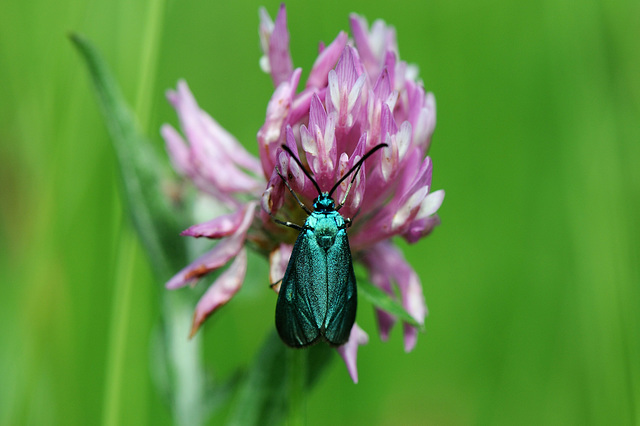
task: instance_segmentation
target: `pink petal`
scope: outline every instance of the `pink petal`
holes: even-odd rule
[[[306,87],[313,88],[321,88],[327,86],[327,76],[329,72],[335,65],[338,59],[342,53],[349,37],[345,32],[341,31],[333,42],[328,47],[324,48],[314,63],[307,80]]]
[[[310,104],[309,117],[309,127],[302,125],[300,128],[300,134],[301,144],[311,171],[316,181],[323,190],[328,190],[333,184],[337,159],[337,150],[335,132],[335,115],[328,116],[318,96],[314,94]]]
[[[354,62],[354,55],[350,47],[345,47],[339,59],[335,69],[337,75],[339,79],[340,84],[352,88],[356,81],[359,76],[356,70]]]
[[[379,74],[380,67],[388,51],[397,55],[398,50],[396,41],[395,28],[386,25],[382,20],[373,21],[370,32],[368,26],[366,19],[355,14],[350,14],[350,20],[353,37],[362,61],[366,68],[369,75],[375,76]]]
[[[351,31],[359,53],[361,59],[363,63],[368,69],[372,69],[378,65],[378,61],[373,52],[369,43],[368,26],[367,20],[364,18],[354,13],[350,15]]]
[[[381,309],[376,309],[376,315],[379,331],[381,341],[388,341],[389,335],[391,330],[396,322],[396,317]]]
[[[391,111],[388,105],[386,103],[381,105],[380,132],[380,140],[383,142],[388,144],[388,146],[382,150],[382,156],[381,167],[382,177],[386,183],[387,182],[394,180],[397,175],[400,162],[399,148],[395,141],[394,137],[398,131],[398,129]]]
[[[407,90],[409,114],[407,118],[413,127],[413,144],[421,148],[423,153],[427,152],[430,144],[431,138],[435,128],[436,122],[436,107],[435,98],[432,93],[425,94],[423,86],[407,80],[406,84]]]
[[[242,166],[254,170],[258,170],[256,160],[251,157],[230,134],[203,111],[199,107],[186,82],[180,80],[176,91],[168,91],[167,96],[179,115],[182,129],[189,143],[190,150],[189,163],[189,175],[199,188],[215,195],[222,195],[239,192],[255,193],[259,188],[263,186],[263,182],[247,174],[238,167],[240,162]],[[172,133],[168,132],[168,137],[173,138]],[[170,139],[168,141],[175,146],[174,142]]]
[[[263,211],[270,214],[275,214],[281,208],[284,203],[284,196],[285,186],[282,180],[273,167],[273,170],[266,189],[262,195],[261,200],[261,206]]]
[[[245,277],[247,266],[247,257],[246,250],[242,249],[237,255],[235,260],[226,271],[221,274],[200,299],[195,309],[190,336],[191,338],[195,334],[202,323],[220,307],[227,303],[237,292],[240,288]]]
[[[261,175],[262,170],[259,160],[247,151],[241,143],[231,134],[209,115],[202,110],[201,119],[203,124],[210,137],[218,142],[217,145],[232,162],[252,172],[257,176]]]
[[[245,240],[246,234],[252,222],[256,204],[255,202],[250,202],[246,207],[242,221],[235,231],[233,235],[221,241],[211,250],[200,257],[182,270],[167,282],[166,288],[171,289],[177,289],[195,281],[208,273],[221,267],[237,254],[242,248]]]
[[[420,281],[416,273],[406,262],[402,256],[397,259],[400,270],[397,276],[397,280],[398,286],[402,295],[402,302],[403,306],[412,317],[421,325],[423,325],[427,310]],[[404,337],[405,351],[410,352],[414,347],[417,339],[416,335],[417,331],[415,327],[405,323],[404,332]]]
[[[217,217],[210,221],[189,227],[189,228],[180,234],[184,236],[190,236],[198,238],[203,237],[215,239],[225,237],[235,232],[241,224],[246,214],[246,211],[249,206],[245,204],[244,208],[239,209],[235,212]]]
[[[291,244],[281,244],[271,252],[269,257],[270,267],[270,272],[269,274],[271,283],[274,284],[282,280],[286,271],[293,247]],[[273,287],[277,292],[279,289],[279,285]]]
[[[377,286],[389,294],[393,294],[390,287],[390,280],[396,283],[401,293],[402,304],[406,311],[415,319],[418,324],[423,325],[427,310],[419,277],[405,259],[401,252],[387,240],[376,245],[364,253],[363,260],[368,269],[372,282]],[[407,352],[412,350],[416,342],[417,330],[412,326],[405,324],[404,331],[404,345]],[[379,317],[382,336],[386,336],[392,323],[383,322],[390,318]]]
[[[344,196],[355,173],[355,180],[351,186],[346,202],[341,210],[341,214],[345,217],[351,218],[356,214],[362,203],[366,188],[366,176],[365,169],[367,165],[363,163],[359,172],[355,171],[346,179],[341,184],[336,190],[334,194],[334,198],[338,204],[343,202]],[[336,180],[340,179],[364,156],[367,143],[367,133],[363,132],[359,141],[352,155],[348,159],[346,153],[342,153],[339,171]]]
[[[165,141],[167,151],[174,169],[181,174],[190,177],[193,173],[190,160],[190,154],[189,149],[184,140],[176,130],[171,126],[166,124],[161,127],[161,134]]]
[[[398,208],[393,216],[391,223],[391,230],[394,231],[401,229],[414,218],[416,217],[423,201],[427,195],[429,190],[429,186],[423,186],[412,193],[410,197]]]
[[[403,323],[403,337],[404,349],[406,353],[411,352],[414,348],[417,342],[417,338],[418,330],[416,327],[409,324]]]
[[[440,220],[437,214],[429,217],[414,220],[409,226],[406,231],[402,235],[406,241],[412,244],[418,241],[422,238],[430,234],[436,226],[440,225]]]
[[[394,235],[404,232],[404,229],[396,229],[392,228],[394,216],[411,195],[411,186],[416,180],[416,173],[420,173],[419,164],[420,159],[416,156],[410,156],[401,169],[400,175],[396,177],[397,186],[392,187],[391,199],[387,200],[389,185],[378,174],[371,177],[367,172],[367,192],[368,196],[363,202],[362,211],[379,210],[374,216],[368,219],[366,224],[367,232],[358,232],[350,236],[350,243],[353,250],[357,251],[369,247]],[[412,220],[419,209],[415,208],[410,214],[406,221]],[[386,201],[382,208],[378,207],[381,201]]]
[[[281,135],[288,116],[299,80],[301,72],[300,67],[292,73],[291,77],[288,81],[284,81],[277,87],[268,104],[265,122],[258,132],[257,136],[258,140],[263,171],[265,178],[269,178],[276,163],[276,152],[280,145]]]
[[[239,238],[230,237],[230,238],[223,240],[219,243],[210,251],[204,254],[182,270],[167,282],[166,288],[173,290],[194,282],[200,278],[217,269],[223,266],[241,250],[243,246],[244,240]]]
[[[366,81],[366,74],[359,75],[357,69],[357,63],[359,60],[351,47],[346,46],[339,60],[335,70],[330,70],[328,76],[329,92],[325,101],[328,113],[337,112],[338,116],[336,127],[344,128],[343,133],[347,133],[350,128],[354,125],[359,113],[362,102],[360,102],[362,90]]]
[[[391,231],[396,234],[404,232],[411,221],[415,219],[421,207],[422,202],[426,197],[429,191],[429,186],[431,182],[432,169],[432,165],[430,157],[426,157],[421,166],[418,172],[411,181],[405,178],[404,182],[411,182],[407,189],[399,188],[399,192],[403,194],[401,198],[397,200],[395,211],[391,220]]]
[[[261,46],[264,55],[261,59],[261,67],[265,73],[270,73],[270,67],[268,57],[267,57],[269,49],[269,42],[270,38],[275,26],[272,19],[267,11],[265,7],[259,7],[259,17],[260,21],[259,26],[259,34]]]
[[[391,51],[387,51],[385,55],[384,66],[389,74],[390,86],[393,89],[398,89],[403,86],[396,88],[395,83],[396,69],[396,65],[397,59],[395,53]]]
[[[385,252],[382,245],[377,245],[372,249],[365,252],[363,256],[363,261],[369,272],[369,277],[372,283],[390,296],[395,297],[391,282],[391,277],[386,266]],[[388,340],[389,334],[396,321],[396,317],[380,309],[376,308],[376,313],[381,340],[385,341]]]
[[[390,77],[387,68],[384,68],[377,80],[373,88],[373,92],[377,99],[381,100],[385,100],[391,93]]]
[[[425,198],[420,207],[420,209],[416,217],[419,219],[426,218],[435,214],[442,204],[444,199],[445,194],[445,190],[438,190],[431,193]]]
[[[277,152],[277,156],[281,171],[295,193],[300,197],[306,197],[311,199],[315,198],[317,192],[314,186],[294,159],[287,153],[282,150]],[[295,158],[300,159],[296,142],[293,130],[290,126],[287,126],[286,135],[286,144],[293,153]],[[303,129],[304,124],[300,129],[301,133],[307,128]]]
[[[316,128],[322,131],[325,129],[327,120],[327,113],[320,99],[316,93],[314,93],[311,100],[309,112],[309,129],[313,132],[317,132]]]
[[[354,383],[358,383],[357,360],[357,351],[359,345],[363,345],[368,343],[368,335],[358,325],[354,323],[350,335],[349,340],[343,345],[337,348],[336,349],[343,359],[350,375]]]
[[[292,61],[289,49],[289,34],[287,29],[286,10],[285,5],[282,4],[277,15],[274,28],[269,41],[269,52],[268,54],[271,74],[275,87],[284,81],[288,80],[291,75],[293,68]]]
[[[421,282],[418,276],[410,265],[408,264],[399,250],[390,244],[384,248],[389,266],[394,272],[394,278],[401,293],[403,306],[407,311],[420,325],[424,325],[424,320],[427,314],[427,308],[424,299]],[[411,351],[415,345],[417,337],[416,336],[417,331],[414,326],[405,325],[404,330],[404,344],[406,353]]]

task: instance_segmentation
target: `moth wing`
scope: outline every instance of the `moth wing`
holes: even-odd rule
[[[327,254],[317,243],[312,230],[301,231],[296,241],[280,288],[276,308],[276,327],[281,338],[287,345],[294,347],[303,347],[315,343],[321,336],[320,330],[324,321],[327,308]]]
[[[350,248],[346,231],[342,229],[337,233],[334,243],[327,252],[327,257],[328,305],[325,321],[325,337],[330,344],[338,346],[347,342],[353,325],[355,321],[357,305],[357,289]]]

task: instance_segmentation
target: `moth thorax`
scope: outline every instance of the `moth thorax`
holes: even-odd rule
[[[318,221],[315,228],[315,232],[316,240],[319,246],[324,249],[327,250],[333,246],[338,229],[334,220],[327,218],[326,219]]]

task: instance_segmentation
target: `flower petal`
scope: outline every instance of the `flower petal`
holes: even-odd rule
[[[338,59],[342,53],[349,37],[345,32],[341,31],[333,42],[328,46],[324,48],[314,63],[307,80],[306,87],[317,88],[321,88],[327,86],[327,76],[330,70],[335,66]]]
[[[183,269],[166,283],[166,289],[177,289],[195,281],[208,273],[221,267],[237,254],[242,248],[245,240],[246,234],[252,222],[256,204],[255,202],[250,202],[245,207],[244,215],[242,221],[235,231],[233,235],[221,241],[212,249]]]
[[[172,164],[175,170],[182,175],[192,178],[194,177],[192,166],[190,160],[190,154],[189,149],[181,135],[170,125],[166,124],[161,127],[161,134],[165,141],[167,151],[169,155]]]
[[[258,132],[257,137],[259,145],[261,162],[265,178],[269,178],[276,163],[276,153],[277,149],[280,145],[281,135],[293,101],[301,73],[301,69],[297,68],[292,74],[290,79],[282,82],[276,89],[268,104],[265,122]]]
[[[350,375],[354,383],[358,383],[357,360],[357,354],[358,346],[367,344],[369,339],[367,333],[354,323],[353,327],[352,327],[349,339],[345,344],[337,348],[336,349],[343,359]]]
[[[326,190],[332,186],[334,178],[337,161],[337,151],[335,129],[335,114],[327,114],[318,96],[314,94],[310,103],[309,116],[309,128],[301,124],[300,131],[301,144],[306,156],[307,161],[316,181],[320,187]]]
[[[436,213],[442,204],[444,199],[445,194],[444,190],[439,190],[432,193],[428,194],[421,204],[420,208],[415,218],[410,224],[407,229],[402,235],[409,243],[414,243],[431,232],[435,226],[440,225],[440,220]]]
[[[366,188],[366,175],[365,170],[367,166],[364,162],[359,171],[354,171],[350,178],[345,179],[337,189],[334,194],[334,198],[337,203],[345,203],[340,213],[345,217],[351,218],[358,212],[363,200]],[[364,156],[367,143],[367,133],[363,132],[352,156],[347,158],[347,153],[342,153],[339,168],[336,180],[340,179]],[[344,199],[347,190],[349,190],[346,201]],[[348,188],[351,183],[351,189]]]
[[[366,73],[358,74],[358,68],[362,68],[361,64],[356,52],[350,46],[346,46],[334,70],[328,72],[329,95],[326,99],[327,111],[329,114],[335,111],[338,116],[336,123],[336,127],[342,128],[341,132],[346,133],[351,129],[359,115],[360,108],[362,103],[360,101],[366,79]]]
[[[270,215],[274,215],[284,204],[284,192],[285,186],[282,180],[274,168],[266,189],[262,195],[261,200],[261,209]]]
[[[429,186],[425,186],[420,188],[409,197],[404,204],[399,207],[393,216],[391,224],[391,229],[394,231],[401,228],[413,218],[416,216],[420,208],[422,202],[428,194]]]
[[[351,31],[361,59],[364,64],[370,69],[377,65],[377,59],[369,44],[368,35],[368,24],[366,19],[354,13],[353,12],[350,16]]]
[[[243,208],[239,209],[235,212],[217,217],[207,222],[191,226],[180,234],[183,236],[192,236],[197,238],[202,237],[215,239],[228,236],[234,233],[242,223],[248,207],[246,204]]]
[[[259,34],[261,46],[264,56],[260,59],[260,63],[262,70],[266,73],[270,73],[270,66],[268,57],[269,45],[269,40],[273,31],[275,26],[273,21],[270,16],[265,7],[259,7],[259,17],[260,21],[259,28]]]
[[[174,161],[182,161],[181,167],[200,189],[229,202],[229,195],[233,193],[242,192],[256,193],[263,184],[261,180],[243,171],[241,167],[255,172],[259,171],[258,163],[240,144],[213,119],[200,109],[194,97],[185,81],[181,80],[177,86],[177,91],[168,91],[166,95],[178,114],[181,123],[181,127],[189,144],[189,157],[185,157],[185,152],[179,152],[180,158],[175,158]],[[168,128],[164,128],[162,134],[168,137],[167,142],[170,149],[174,152],[178,146],[175,133]],[[189,163],[188,169],[184,163],[186,159]]]
[[[293,68],[292,61],[289,49],[289,34],[287,29],[286,8],[283,2],[280,8],[276,19],[274,28],[269,40],[269,53],[268,53],[271,75],[275,86],[277,86],[282,82],[287,80],[291,75]]]
[[[418,276],[400,253],[398,253],[398,257],[395,259],[396,265],[399,269],[396,279],[402,296],[402,302],[403,306],[407,311],[418,323],[422,325],[427,314],[427,310],[420,281]],[[410,352],[414,347],[417,340],[417,332],[416,327],[406,324],[404,326],[404,344],[406,352]]]
[[[434,215],[429,217],[414,220],[408,227],[406,231],[402,235],[406,241],[412,244],[418,241],[422,238],[430,234],[435,227],[441,224],[438,215]]]
[[[369,271],[371,281],[377,286],[389,294],[393,294],[389,281],[395,282],[401,292],[402,304],[406,310],[419,324],[423,325],[427,310],[419,277],[407,262],[401,252],[387,240],[377,244],[363,254],[363,261]],[[410,352],[415,345],[417,336],[415,327],[405,324],[404,331],[404,341],[405,351]],[[393,323],[389,322],[389,318],[384,316],[378,320],[381,331],[381,336],[386,337]]]
[[[421,85],[407,79],[406,84],[406,89],[408,105],[409,110],[407,120],[411,123],[414,130],[412,139],[414,146],[420,147],[423,153],[427,152],[431,141],[431,137],[434,131],[436,123],[436,107],[435,98],[432,93],[425,93],[424,89]]]
[[[211,138],[217,141],[217,145],[221,150],[232,162],[245,169],[250,171],[257,176],[260,176],[262,172],[259,160],[247,151],[241,143],[230,133],[209,115],[202,111],[201,118],[204,127]]]
[[[293,247],[291,244],[280,244],[276,249],[271,252],[269,256],[270,268],[269,274],[271,283],[275,284],[282,280],[286,271]],[[279,285],[273,287],[277,292],[279,289]]]
[[[247,265],[247,258],[246,249],[242,249],[238,254],[234,261],[226,271],[221,274],[200,299],[195,309],[190,336],[191,337],[195,334],[203,322],[220,307],[227,303],[237,292],[240,288],[243,282],[246,273]]]
[[[420,209],[416,217],[418,219],[426,218],[435,214],[442,204],[444,199],[445,194],[445,190],[438,190],[429,194],[423,201],[420,207]]]
[[[380,67],[385,58],[387,52],[391,52],[397,55],[398,51],[396,40],[395,28],[386,25],[384,21],[380,20],[373,21],[370,32],[366,19],[356,14],[350,14],[350,20],[353,37],[362,61],[367,69],[368,74],[375,77],[379,74]]]

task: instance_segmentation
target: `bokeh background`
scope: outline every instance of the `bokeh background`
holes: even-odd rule
[[[441,227],[417,245],[402,247],[422,278],[430,313],[415,351],[405,355],[399,328],[385,344],[378,339],[371,306],[362,301],[357,319],[370,334],[370,343],[359,351],[360,384],[354,385],[337,356],[309,397],[306,412],[310,424],[638,424],[640,420],[640,228],[640,3],[631,0],[455,1],[446,0],[377,2],[328,0],[311,4],[288,3],[293,63],[309,71],[320,39],[327,42],[348,25],[348,13],[359,12],[370,20],[382,18],[397,28],[401,58],[419,65],[426,88],[436,94],[439,118],[430,153],[434,161],[434,188],[446,189]],[[77,30],[94,42],[112,68],[143,129],[164,156],[159,126],[178,121],[164,98],[164,91],[185,77],[202,106],[256,154],[255,137],[273,88],[270,79],[259,70],[258,7],[263,3],[274,17],[279,3],[272,1],[213,2],[158,0],[4,1],[0,5],[0,424],[171,424],[170,411],[152,383],[150,363],[163,283],[155,282],[119,199],[116,161],[84,66],[66,35]],[[266,263],[256,257],[242,292],[203,328],[208,364],[215,378],[228,378],[238,366],[248,365],[272,327],[275,298],[267,286]],[[126,295],[115,295],[116,282],[131,282]],[[210,422],[223,423],[225,409]]]

